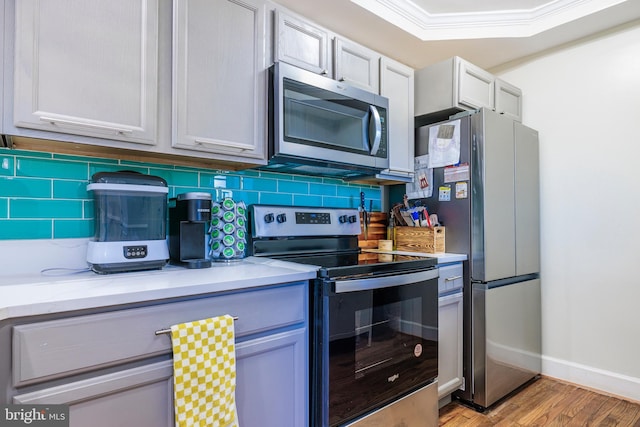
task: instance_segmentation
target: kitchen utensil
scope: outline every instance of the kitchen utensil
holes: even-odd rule
[[[368,241],[368,218],[366,209],[365,204],[365,196],[364,192],[360,192],[360,201],[362,216],[363,227],[364,233],[364,239]]]

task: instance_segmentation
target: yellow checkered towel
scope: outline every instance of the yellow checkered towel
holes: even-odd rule
[[[174,363],[174,398],[176,427],[192,426],[223,427],[238,427],[235,399],[236,374],[235,365],[234,320],[229,314],[217,317],[175,325],[171,327]]]

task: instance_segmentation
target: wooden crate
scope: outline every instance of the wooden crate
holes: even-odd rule
[[[414,227],[403,226],[399,227],[395,227],[396,250],[403,251],[433,253],[445,253],[445,227],[435,227],[431,228],[423,227]]]

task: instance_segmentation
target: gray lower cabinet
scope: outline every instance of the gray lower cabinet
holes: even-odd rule
[[[439,335],[438,358],[438,396],[441,401],[463,385],[463,297],[462,293],[463,279],[463,266],[461,262],[439,265],[439,308],[438,331]]]
[[[122,426],[175,426],[173,407],[172,366],[171,360],[110,374],[14,396],[12,404],[68,404],[70,409],[70,426],[76,427],[89,426],[97,427]]]
[[[306,378],[307,367],[307,336],[304,327],[279,334],[249,341],[238,346],[237,350],[237,383],[236,394],[239,422],[240,426],[273,427],[293,427],[304,426],[308,424],[306,407],[308,406],[307,397],[308,382]]]
[[[9,391],[5,403],[30,404],[68,404],[70,408],[70,426],[75,427],[90,426],[97,427],[125,426],[152,427],[175,425],[173,405],[173,372],[170,337],[166,335],[155,336],[155,331],[177,323],[225,314],[236,315],[236,398],[239,422],[244,427],[298,427],[308,425],[308,323],[307,314],[308,294],[306,282],[294,283],[223,295],[57,319],[12,325],[11,354],[11,372],[0,373],[3,388]]]
[[[463,351],[462,346],[463,342],[462,329],[463,313],[462,309],[463,303],[462,291],[451,295],[439,297],[439,341],[438,394],[439,398],[443,398],[459,388],[463,384],[462,363],[462,359]]]

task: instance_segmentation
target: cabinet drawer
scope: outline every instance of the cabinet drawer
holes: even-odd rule
[[[462,263],[457,263],[455,264],[445,265],[439,267],[439,278],[438,289],[440,294],[463,288],[463,268]]]
[[[300,282],[296,284],[178,302],[160,304],[148,307],[88,315],[16,326],[13,332],[13,384],[19,386],[39,382],[54,378],[171,352],[170,335],[155,335],[155,331],[167,328],[175,324],[227,314],[238,317],[235,326],[236,338],[306,321],[307,282]]]

